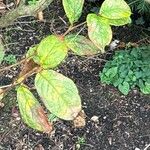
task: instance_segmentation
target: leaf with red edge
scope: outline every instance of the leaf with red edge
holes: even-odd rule
[[[48,133],[52,131],[52,124],[48,122],[48,119],[44,112],[44,111],[42,107],[37,100],[29,90],[23,85],[21,85],[17,90],[17,99],[19,107],[20,112],[23,120],[26,124],[32,128],[43,132]]]

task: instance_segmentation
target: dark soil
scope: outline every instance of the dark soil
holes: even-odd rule
[[[124,96],[114,87],[101,84],[99,80],[99,71],[101,71],[106,61],[112,58],[113,52],[108,50],[104,55],[100,55],[93,57],[85,57],[83,58],[70,54],[57,70],[72,79],[77,85],[82,99],[83,109],[86,114],[86,126],[82,128],[74,128],[72,122],[68,122],[59,120],[54,123],[54,130],[50,135],[37,132],[27,127],[20,119],[16,105],[16,94],[14,90],[10,91],[3,101],[5,106],[0,109],[0,150],[79,150],[77,149],[86,150],[146,150],[146,146],[150,144],[150,95],[144,95],[140,93],[138,89],[134,89],[128,96]],[[64,16],[64,12],[59,2],[54,2],[45,12],[45,17],[47,21],[43,23],[36,21],[34,17],[29,17],[17,20],[14,25],[4,29],[0,29],[2,35],[6,44],[6,55],[12,54],[15,55],[17,60],[20,60],[26,52],[30,46],[36,44],[46,36],[55,32],[58,33],[63,33],[67,26],[61,21],[60,17],[66,20]],[[131,42],[139,44],[148,44],[148,29],[133,25],[119,28],[114,28],[114,38],[126,43]],[[12,80],[18,73],[18,68],[12,68],[14,70],[0,73],[0,85],[10,84]],[[86,28],[83,28],[81,32],[86,35]],[[92,116],[96,116],[99,120],[94,121]],[[2,65],[8,65],[4,61]],[[34,82],[29,80],[28,84]]]

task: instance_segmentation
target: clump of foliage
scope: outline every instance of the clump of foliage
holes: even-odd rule
[[[146,94],[150,94],[150,50],[150,46],[145,46],[143,47],[133,48],[129,50],[125,50],[119,51],[116,52],[113,58],[113,60],[109,61],[106,63],[102,72],[100,72],[100,78],[102,83],[111,84],[118,88],[124,95],[127,95],[131,89],[132,89],[137,86],[139,87],[142,93]]]
[[[57,117],[66,120],[79,120],[84,123],[83,119],[83,115],[79,116],[82,109],[80,96],[78,90],[76,86],[72,80],[59,73],[54,70],[67,56],[69,50],[72,50],[76,55],[83,56],[88,56],[96,54],[105,52],[105,46],[111,42],[112,38],[112,31],[111,26],[119,26],[127,24],[131,22],[130,16],[131,12],[130,8],[124,0],[106,0],[104,1],[98,14],[90,13],[87,17],[86,22],[82,23],[78,25],[74,26],[74,23],[77,22],[81,15],[84,3],[84,0],[62,0],[64,9],[69,20],[70,24],[68,30],[64,34],[60,35],[50,35],[43,39],[39,44],[32,47],[27,51],[26,58],[22,62],[22,69],[19,75],[15,80],[9,87],[10,88],[3,89],[3,93],[11,89],[12,87],[17,86],[17,100],[21,115],[24,121],[28,125],[33,128],[47,133],[51,132],[52,128],[52,124],[48,121],[48,117],[44,112],[44,110],[38,101],[32,93],[29,88],[24,82],[27,78],[34,74],[35,74],[35,81],[34,81],[36,90],[45,106],[49,111]],[[86,23],[88,27],[88,33],[89,39],[84,36],[78,34],[80,33],[73,34],[69,34],[72,30],[76,28]],[[0,92],[0,97],[2,94]]]
[[[126,0],[132,9],[142,14],[145,13],[146,14],[150,13],[150,1],[148,0]]]
[[[10,55],[5,56],[3,60],[7,63],[10,64],[15,64],[17,61],[15,55],[10,54]]]

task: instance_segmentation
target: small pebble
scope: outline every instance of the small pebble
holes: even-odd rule
[[[119,40],[115,40],[111,42],[110,45],[110,50],[112,50],[116,49],[117,45],[119,44]]]
[[[20,117],[16,117],[17,122],[18,121],[22,119]]]
[[[98,116],[94,116],[90,119],[95,122],[99,122],[98,118],[99,120],[99,117]]]
[[[91,92],[94,90],[90,89],[90,93]]]
[[[103,119],[106,119],[108,117],[104,116]]]
[[[136,147],[135,150],[140,150],[140,149]]]

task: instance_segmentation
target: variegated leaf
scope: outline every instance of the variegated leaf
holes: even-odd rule
[[[35,86],[39,94],[48,110],[56,116],[65,120],[73,120],[78,114],[81,110],[81,100],[76,87],[73,81],[70,79],[64,76],[63,75],[52,70],[43,70],[43,71],[37,74],[35,80]]]

